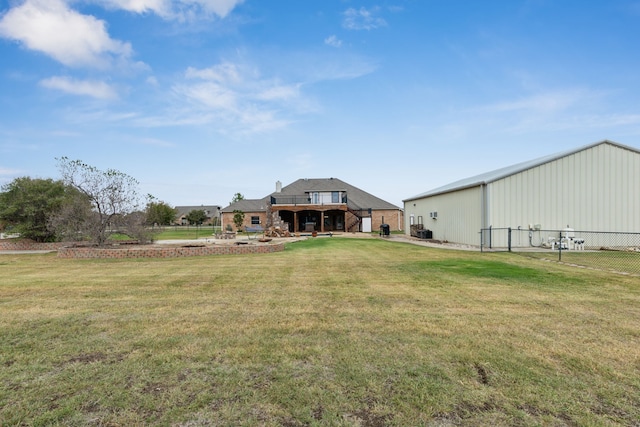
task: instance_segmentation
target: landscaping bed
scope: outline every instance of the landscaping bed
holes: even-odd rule
[[[277,243],[273,244],[218,245],[194,244],[174,245],[158,244],[131,246],[83,247],[76,247],[70,246],[58,248],[57,256],[60,258],[116,258],[120,259],[129,258],[172,258],[198,256],[219,255],[234,255],[260,253],[269,253],[278,252],[284,250],[284,243]]]

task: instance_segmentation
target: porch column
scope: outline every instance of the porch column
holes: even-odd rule
[[[320,217],[321,227],[320,232],[323,233],[324,233],[324,225],[325,221],[324,219],[325,215],[325,211],[320,211],[321,219]]]
[[[297,211],[294,211],[293,214],[294,223],[293,226],[293,232],[297,232],[299,231],[298,228]]]

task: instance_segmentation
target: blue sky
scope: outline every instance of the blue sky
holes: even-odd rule
[[[59,178],[56,157],[75,158],[102,169],[113,168],[137,178],[142,195],[148,193],[172,205],[228,204],[236,191],[255,199],[274,191],[277,179],[285,185],[299,178],[338,178],[400,206],[406,198],[469,176],[605,139],[640,148],[640,0],[499,0],[491,1],[391,0],[371,1],[327,0],[0,0],[0,186],[18,177]]]

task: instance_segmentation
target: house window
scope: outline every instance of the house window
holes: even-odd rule
[[[313,200],[313,204],[319,204],[319,193],[315,192],[313,193],[312,194]]]
[[[252,216],[251,219],[251,224],[254,225],[258,225],[260,224],[260,220],[259,216]]]
[[[411,214],[410,217],[410,225],[414,225],[415,221],[415,217],[414,214]]]
[[[339,192],[337,191],[333,191],[331,194],[332,199],[332,203],[339,203],[340,199],[339,196]]]

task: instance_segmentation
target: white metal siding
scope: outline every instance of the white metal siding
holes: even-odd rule
[[[480,245],[480,239],[479,232],[481,227],[482,209],[481,199],[482,195],[481,186],[434,196],[427,198],[405,202],[405,230],[410,231],[410,218],[412,213],[417,224],[418,217],[422,216],[425,229],[432,230],[434,239],[473,245]],[[431,219],[430,212],[437,212],[437,219]]]
[[[541,224],[543,229],[560,229],[569,226],[577,230],[590,231],[619,231],[640,232],[640,154],[623,148],[608,144],[601,144],[585,150],[502,179],[490,184],[489,221],[493,227],[526,227],[530,224]]]

